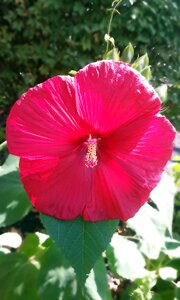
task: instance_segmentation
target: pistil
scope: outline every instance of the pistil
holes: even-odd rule
[[[85,165],[86,167],[95,168],[93,167],[97,166],[98,161],[97,156],[97,140],[96,138],[92,138],[91,134],[90,133],[87,143],[87,150],[85,158]]]

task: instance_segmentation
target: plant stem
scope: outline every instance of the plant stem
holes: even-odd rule
[[[108,26],[108,30],[107,35],[110,36],[111,27],[114,14],[116,9],[122,1],[123,0],[119,0],[115,5],[115,1],[112,2],[112,4],[113,8],[111,13],[109,22]],[[106,52],[108,52],[109,44],[109,40],[107,40]]]

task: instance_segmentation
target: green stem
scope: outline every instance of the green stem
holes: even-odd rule
[[[4,141],[4,142],[0,144],[0,151],[5,150],[3,149],[7,148],[7,141]]]
[[[123,0],[120,0],[114,5],[115,0],[114,2],[113,0],[112,6],[114,6],[111,13],[109,22],[108,27],[108,32],[107,33],[109,37],[110,35],[111,27],[114,14],[116,9],[120,4],[122,1]],[[106,52],[108,52],[109,44],[109,40],[107,41]]]

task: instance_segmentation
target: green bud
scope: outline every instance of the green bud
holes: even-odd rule
[[[142,56],[136,59],[134,63],[133,62],[132,67],[141,72],[143,69],[149,65],[149,58],[147,54],[147,53]]]
[[[163,84],[159,86],[156,88],[156,90],[163,103],[165,103],[167,100],[168,92],[168,88],[167,84]]]
[[[103,55],[103,59],[108,60],[112,60],[119,61],[120,60],[119,53],[118,49],[117,48],[113,48],[113,49],[107,52]]]
[[[78,71],[72,70],[70,72],[69,70],[69,75],[75,76],[77,72]]]
[[[121,56],[121,60],[127,63],[130,63],[134,55],[134,49],[131,43],[129,43],[123,51]]]
[[[146,67],[140,72],[146,79],[148,82],[150,80],[152,75],[151,72],[151,68],[152,67],[148,66]]]

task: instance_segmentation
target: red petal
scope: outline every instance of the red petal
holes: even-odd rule
[[[122,125],[130,122],[143,115],[155,115],[160,109],[160,100],[156,92],[140,74],[128,65],[122,62],[108,61],[102,61],[90,64],[78,72],[75,78],[75,82],[76,92],[78,96],[77,101],[77,109],[80,116],[89,123],[94,126],[95,131],[102,133],[106,133]]]
[[[26,158],[40,158],[53,157],[65,153],[71,152],[74,146],[73,143],[74,139],[84,134],[83,130],[80,127],[80,123],[76,112],[74,88],[74,80],[69,76],[57,76],[47,80],[47,81],[32,88],[26,93],[22,95],[20,99],[16,102],[11,111],[7,121],[7,128],[6,133],[9,152],[15,155]]]
[[[173,147],[173,142],[175,135],[175,131],[173,127],[169,121],[165,117],[160,115],[155,116],[146,118],[146,117],[140,118],[124,127],[120,128],[105,139],[104,144],[102,142],[101,148],[117,158],[127,165],[132,169],[137,166],[143,170],[146,169],[148,173],[155,172],[154,176],[157,172],[162,172],[165,165],[170,157],[172,153]]]
[[[145,132],[141,131],[144,122],[139,120],[124,128],[119,130],[119,135],[109,136],[105,142],[101,144],[101,156],[98,167],[93,178],[93,185],[92,200],[87,204],[83,215],[85,219],[95,221],[105,219],[116,219],[126,220],[133,216],[147,200],[150,193],[160,180],[163,169],[172,152],[172,142],[175,136],[175,132],[172,126],[165,117],[160,116],[156,116],[145,122]],[[138,135],[139,129],[142,135]]]
[[[90,195],[91,183],[91,173],[89,169],[84,166],[84,161],[74,152],[68,157],[60,159],[42,160],[37,160],[33,161],[24,159],[20,159],[20,169],[21,179],[33,205],[42,213],[61,219],[69,220],[74,218],[81,214],[85,206],[87,200],[87,196]],[[80,149],[76,150],[80,152]]]
[[[109,219],[115,219],[126,220],[133,216],[142,205],[146,201],[149,194],[149,190],[141,185],[140,180],[138,181],[122,166],[118,160],[116,160],[110,156],[104,154],[101,158],[101,161],[93,177],[92,190],[92,198],[88,202],[83,212],[83,216],[84,220],[97,221]]]

